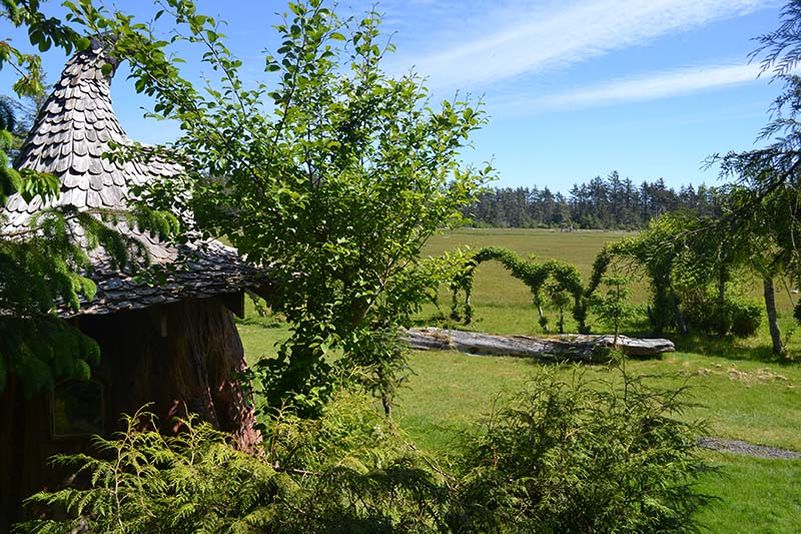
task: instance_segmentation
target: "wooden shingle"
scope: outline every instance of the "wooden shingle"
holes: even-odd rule
[[[113,112],[110,95],[110,84],[114,69],[107,75],[102,72],[103,64],[113,63],[104,52],[101,41],[94,40],[88,49],[77,53],[69,60],[55,89],[41,109],[32,129],[18,156],[15,166],[55,174],[61,181],[61,195],[48,205],[57,206],[71,205],[83,210],[122,211],[126,209],[130,187],[142,185],[155,178],[173,176],[183,172],[179,165],[155,157],[149,162],[113,162],[102,156],[110,151],[109,142],[124,146],[132,144]],[[110,268],[111,263],[103,251],[90,251],[94,266],[89,275],[99,287],[96,298],[82,304],[80,311],[62,309],[60,315],[105,314],[123,310],[140,309],[156,304],[235,293],[269,284],[265,272],[243,261],[233,249],[213,240],[197,241],[179,245],[162,242],[123,223],[116,224],[117,230],[143,244],[154,267],[166,270],[166,282],[156,286],[148,284],[139,272],[123,272]],[[33,214],[44,207],[38,198],[28,204],[18,194],[10,198],[3,210],[5,217],[0,220],[0,234],[17,234],[29,225]],[[76,227],[75,235],[80,237],[85,233]]]

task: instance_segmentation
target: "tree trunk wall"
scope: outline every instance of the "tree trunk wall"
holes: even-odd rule
[[[124,413],[131,414],[146,404],[151,403],[147,410],[157,415],[163,432],[171,433],[180,430],[173,417],[196,413],[219,429],[234,435],[238,447],[244,450],[254,450],[261,438],[255,427],[255,415],[235,375],[246,368],[243,349],[232,315],[221,298],[186,301],[137,311],[100,316],[82,316],[77,323],[80,329],[100,344],[101,360],[91,376],[104,387],[104,432],[107,436],[121,429],[120,416]],[[23,498],[43,488],[54,489],[63,484],[66,473],[58,473],[47,465],[47,459],[55,453],[89,451],[89,438],[53,438],[50,423],[51,395],[45,394],[26,400],[12,378],[0,398],[0,532],[20,517],[20,503]]]

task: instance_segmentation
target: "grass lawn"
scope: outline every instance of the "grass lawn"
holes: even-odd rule
[[[801,368],[779,368],[759,362],[736,362],[736,372],[730,373],[732,366],[726,363],[719,369],[716,357],[677,353],[660,361],[628,362],[627,371],[651,374],[658,372],[679,372],[673,384],[680,385],[687,380],[696,387],[691,392],[692,400],[701,404],[684,416],[709,420],[710,434],[801,450],[801,436],[797,433],[801,422],[801,406],[798,387],[801,383]],[[403,427],[420,446],[444,455],[457,450],[463,434],[479,430],[483,415],[487,414],[494,402],[500,402],[536,376],[538,365],[519,358],[470,356],[449,352],[417,352],[412,357],[412,366],[417,373],[402,394],[396,409]],[[710,463],[718,468],[718,473],[705,477],[701,486],[702,492],[719,497],[699,518],[713,532],[797,532],[801,519],[801,460],[765,460],[709,451],[705,453]],[[593,378],[612,378],[615,372],[603,366],[591,366],[585,370]],[[782,378],[770,376],[769,372],[783,373]],[[575,369],[568,367],[561,372],[570,373]]]
[[[720,474],[704,481],[701,488],[706,494],[714,495],[719,499],[700,514],[700,521],[712,532],[730,532],[791,533],[798,532],[801,519],[801,461],[766,460],[710,453],[710,462],[720,470]]]
[[[801,450],[801,365],[777,363],[770,354],[768,333],[764,324],[758,336],[747,340],[689,337],[675,339],[678,351],[659,360],[627,362],[627,371],[647,375],[670,373],[669,377],[652,379],[665,386],[691,385],[690,400],[697,404],[682,416],[707,420],[711,435],[763,444]],[[403,427],[419,446],[443,456],[457,451],[461,435],[479,430],[483,416],[491,410],[493,403],[501,402],[535,377],[540,364],[520,358],[470,356],[451,352],[414,352],[409,360],[415,373],[397,400],[396,413]],[[765,460],[708,452],[710,462],[720,467],[719,474],[704,479],[703,491],[720,499],[701,514],[701,520],[712,532],[797,532],[801,523],[801,461]],[[605,241],[624,238],[627,234],[616,232],[584,232],[564,233],[539,230],[464,230],[434,238],[426,252],[433,254],[467,244],[475,248],[492,245],[508,247],[523,255],[536,254],[540,259],[557,258],[573,262],[586,275],[595,256]],[[474,294],[476,322],[469,328],[498,333],[531,333],[539,331],[527,288],[506,274],[497,263],[489,263],[479,267]],[[288,334],[285,326],[279,324],[264,328],[258,320],[239,325],[249,361],[274,354],[274,344]],[[793,325],[789,313],[792,303],[789,294],[780,296],[783,331]],[[614,378],[614,371],[605,366],[584,366],[590,378]],[[643,303],[648,296],[645,285],[636,286],[634,298]],[[801,345],[797,335],[791,338],[790,350],[801,356]],[[436,313],[433,305],[422,312],[421,322],[428,322]],[[559,372],[571,373],[575,370],[567,366]]]
[[[671,376],[652,380],[656,384],[668,387],[689,384],[688,400],[695,404],[683,417],[708,420],[710,434],[762,444],[801,450],[801,406],[799,388],[801,384],[801,367],[779,369],[759,362],[743,362],[718,364],[712,357],[677,352],[660,360],[626,362],[629,373],[651,375],[669,372]],[[517,391],[529,380],[535,379],[539,365],[524,358],[472,356],[451,352],[415,352],[410,360],[415,374],[401,393],[396,410],[405,428],[421,445],[433,450],[447,451],[460,433],[480,423],[481,416],[490,411],[492,404]],[[566,375],[578,370],[585,372],[588,379],[615,380],[618,371],[602,365],[590,366],[566,366],[560,371]]]

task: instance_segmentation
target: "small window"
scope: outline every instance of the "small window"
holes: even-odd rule
[[[52,434],[54,438],[89,436],[103,433],[103,419],[104,407],[103,388],[101,384],[96,381],[68,380],[57,384],[53,392],[51,415]]]

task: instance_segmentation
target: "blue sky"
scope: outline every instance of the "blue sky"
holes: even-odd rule
[[[458,90],[483,97],[491,122],[474,138],[474,148],[463,155],[467,162],[493,161],[500,174],[498,185],[547,187],[565,192],[572,183],[616,171],[635,180],[662,178],[670,185],[717,183],[716,170],[701,170],[704,159],[712,153],[753,148],[757,133],[767,120],[767,109],[782,87],[757,76],[757,66],[747,64],[747,54],[755,47],[752,37],[777,27],[781,2],[770,0],[386,0],[378,6],[385,14],[385,27],[399,50],[387,63],[389,72],[401,73],[413,67],[426,77],[436,97],[450,97]],[[264,48],[275,50],[278,44],[271,26],[277,22],[276,12],[284,10],[284,2],[245,0],[200,0],[201,11],[228,20],[229,45],[245,63],[246,72],[257,77]],[[120,71],[113,85],[114,107],[131,137],[150,143],[167,142],[177,134],[174,126],[142,119],[142,111],[150,102],[135,93]],[[60,53],[48,53],[43,62],[51,80],[57,78],[65,57]],[[152,9],[147,2],[117,0],[117,7],[145,16]],[[374,3],[356,0],[340,2],[340,13],[359,13]],[[10,72],[0,72],[1,91],[9,93]],[[3,27],[19,46],[24,44],[24,36]],[[58,13],[58,3],[50,1],[46,8]]]

